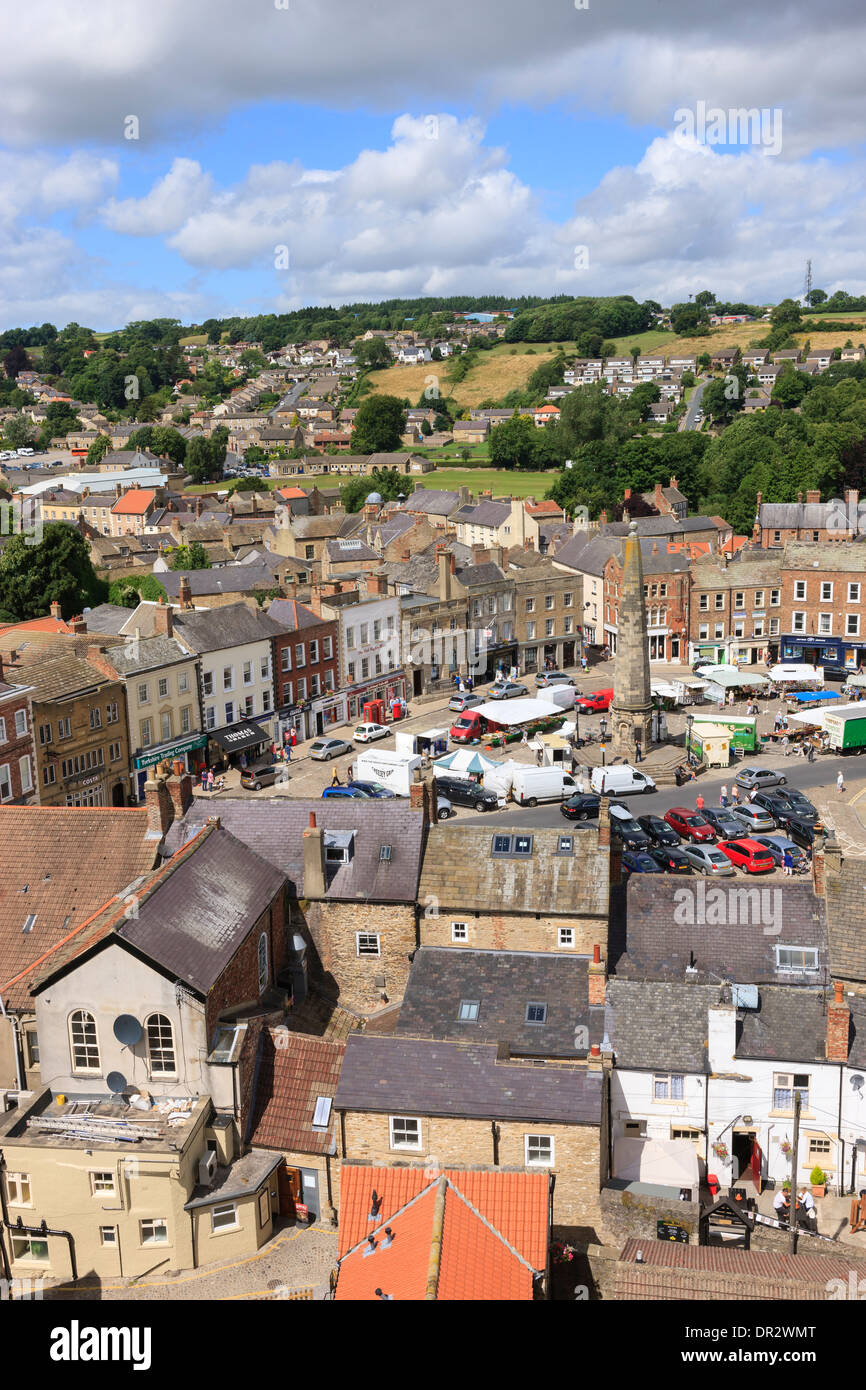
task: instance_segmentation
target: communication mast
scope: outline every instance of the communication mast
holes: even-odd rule
[[[813,285],[812,274],[812,264],[811,259],[807,259],[804,286],[804,299],[806,304],[809,305]]]

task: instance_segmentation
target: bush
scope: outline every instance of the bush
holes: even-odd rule
[[[810,1184],[814,1186],[821,1186],[826,1184],[827,1180],[827,1175],[820,1167],[816,1166],[811,1172],[810,1177]]]

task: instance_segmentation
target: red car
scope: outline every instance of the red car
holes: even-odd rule
[[[695,843],[712,842],[715,838],[715,833],[713,828],[700,812],[684,807],[673,807],[662,817],[682,839]]]
[[[614,693],[613,688],[596,691],[579,697],[575,701],[575,705],[582,713],[607,712],[612,702]]]
[[[748,838],[718,841],[717,848],[723,852],[735,866],[742,868],[745,873],[753,873],[768,872],[774,870],[774,861],[770,852],[754,839]]]

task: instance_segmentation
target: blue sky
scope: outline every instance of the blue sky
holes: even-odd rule
[[[744,0],[730,0],[722,12],[696,15],[671,1],[610,0],[581,9],[558,0],[541,0],[531,11],[519,0],[443,0],[434,10],[385,0],[364,12],[351,0],[294,0],[252,7],[235,0],[153,0],[144,14],[94,0],[81,12],[62,11],[54,0],[32,0],[25,12],[4,16],[0,36],[18,55],[0,90],[0,319],[4,324],[76,319],[103,330],[133,318],[165,313],[191,322],[217,314],[286,310],[304,304],[432,293],[630,293],[668,303],[706,286],[725,298],[764,299],[798,291],[807,255],[821,287],[866,291],[861,252],[864,180],[861,78],[858,59],[866,16],[847,0],[829,0],[820,13],[802,4],[798,23],[781,27]],[[682,138],[675,112],[712,107],[765,109],[779,136],[770,154],[756,137],[731,146]],[[124,140],[122,123],[132,113],[140,123],[140,140]],[[279,247],[288,249],[289,271],[274,266]]]

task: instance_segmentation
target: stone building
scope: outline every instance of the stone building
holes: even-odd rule
[[[652,703],[650,693],[647,626],[641,546],[636,527],[633,522],[626,542],[618,610],[617,659],[614,674],[614,699],[611,708],[612,741],[614,753],[632,763],[650,745]]]

